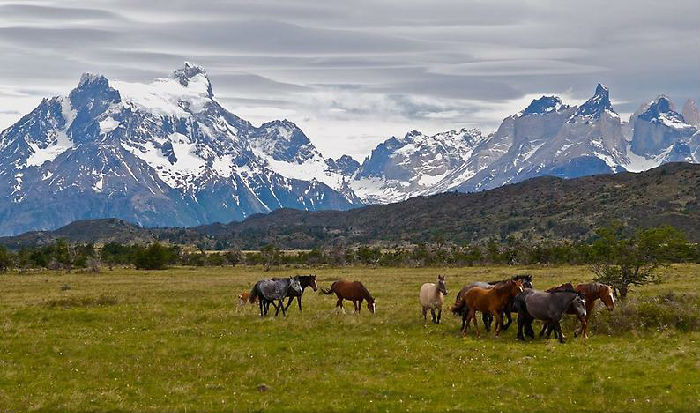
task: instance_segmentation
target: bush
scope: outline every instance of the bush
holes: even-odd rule
[[[147,247],[137,249],[134,258],[134,263],[137,269],[154,270],[161,270],[167,268],[167,265],[175,259],[176,255],[172,248],[164,247],[160,243],[156,242]]]
[[[661,295],[646,297],[633,296],[623,301],[617,302],[616,307],[613,311],[598,310],[589,322],[589,328],[597,333],[606,334],[625,334],[629,332],[656,331],[662,331],[673,329],[686,332],[688,331],[700,331],[700,297],[696,294],[683,294],[670,293]]]

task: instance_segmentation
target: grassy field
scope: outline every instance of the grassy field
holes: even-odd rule
[[[257,278],[310,272],[294,269],[263,272],[261,268],[177,268],[159,272],[127,270],[104,271],[98,274],[14,273],[0,275],[0,411],[190,411],[272,411],[317,412],[557,411],[635,412],[697,411],[700,404],[700,334],[697,328],[652,327],[621,331],[603,308],[590,324],[594,332],[588,341],[573,339],[570,322],[564,326],[570,340],[562,345],[554,340],[516,341],[514,327],[498,338],[488,335],[460,337],[458,319],[446,311],[441,325],[423,324],[417,297],[420,284],[434,280],[436,273],[446,273],[450,305],[459,287],[471,281],[504,278],[523,271],[535,274],[535,287],[541,289],[566,281],[589,281],[591,276],[585,267],[556,267],[483,267],[436,269],[375,269],[359,267],[315,270],[321,287],[340,277],[362,280],[377,299],[377,313],[334,315],[335,298],[307,291],[303,315],[294,307],[287,318],[259,319],[253,306],[236,308],[237,294],[248,289]],[[685,265],[664,269],[666,283],[634,289],[631,297],[658,297],[672,291],[689,297],[690,314],[700,313],[700,266]],[[595,326],[605,321],[609,327],[605,334]]]

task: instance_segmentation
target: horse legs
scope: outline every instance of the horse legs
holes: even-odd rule
[[[437,324],[440,324],[441,316],[442,312],[442,308],[441,307],[438,311],[437,320]]]
[[[582,319],[581,320],[581,333],[582,337],[586,339],[588,338],[587,329],[588,318],[588,314]]]
[[[502,326],[503,322],[502,318],[502,314],[500,311],[496,311],[494,315],[495,315],[496,322],[494,330],[495,330],[495,336],[498,337],[500,333]]]
[[[435,324],[437,324],[436,314],[434,309],[432,308],[430,309],[432,322]]]
[[[530,317],[526,317],[525,320],[525,334],[532,339],[534,339],[534,332],[532,327],[533,321],[534,320]]]
[[[280,300],[279,303],[279,308],[281,308],[284,317],[285,316],[286,318],[286,310],[284,306],[283,300]]]
[[[512,318],[510,310],[510,308],[507,308],[505,312],[505,315],[507,319],[507,323],[506,324],[502,326],[502,331],[506,331],[510,326],[512,322]]]
[[[264,300],[261,296],[258,300],[260,312],[260,316],[263,317],[264,317],[264,306],[263,302]]]
[[[518,319],[518,328],[517,339],[523,341],[525,341],[525,338],[523,334],[523,330],[525,322],[524,317],[521,317],[519,314]]]
[[[490,313],[486,312],[482,313],[482,320],[484,324],[485,328],[487,332],[490,331],[491,325],[493,321],[493,318]]]
[[[557,321],[554,323],[554,327],[555,331],[559,334],[559,339],[560,343],[564,343],[564,337],[561,328],[561,326],[559,321]]]
[[[302,296],[300,295],[301,296],[297,296],[297,300],[300,312],[302,312]]]
[[[339,313],[342,309],[343,313],[345,311],[343,307],[343,299],[341,298],[339,298],[336,305],[336,313]]]
[[[465,306],[462,310],[462,322],[461,331],[464,332],[466,331],[466,327],[467,315],[468,315],[470,311],[468,307]]]
[[[291,305],[294,298],[295,297],[289,297],[288,301],[286,305],[286,310],[288,310],[290,306]]]

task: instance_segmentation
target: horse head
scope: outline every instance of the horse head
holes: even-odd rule
[[[447,295],[448,294],[448,290],[446,288],[445,280],[445,276],[443,275],[438,275],[437,284],[437,291],[443,294],[443,295]]]
[[[315,293],[317,291],[316,276],[317,275],[308,275],[307,278],[308,282],[308,286],[312,288]]]
[[[518,280],[509,280],[510,288],[510,294],[513,298],[514,297],[518,295],[524,291],[523,285],[523,281],[524,280],[520,279]]]
[[[367,300],[367,307],[369,311],[373,314],[376,312],[376,302],[374,298],[370,296]]]
[[[289,280],[289,284],[288,289],[295,292],[297,296],[302,294],[303,290],[299,281],[298,277],[291,278],[290,276]]]
[[[576,314],[579,319],[585,319],[586,315],[585,299],[579,294],[574,296],[574,297],[569,307],[574,309]]]
[[[614,310],[615,305],[615,301],[613,288],[609,286],[604,284],[599,284],[598,294],[601,300],[605,304],[607,309],[610,311]]]
[[[533,281],[533,276],[530,274],[520,274],[513,277],[513,280],[521,280],[524,288],[533,288],[532,279]]]

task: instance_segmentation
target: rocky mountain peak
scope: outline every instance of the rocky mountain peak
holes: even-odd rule
[[[214,97],[211,83],[203,67],[186,61],[184,63],[184,67],[176,70],[172,73],[172,77],[178,80],[181,85],[187,88],[194,79],[205,83],[207,87],[207,93],[210,98]]]
[[[522,115],[540,114],[544,114],[558,111],[563,107],[569,107],[563,104],[560,98],[556,96],[542,96],[541,98],[532,100],[529,106],[522,111]]]
[[[607,110],[615,114],[609,96],[609,91],[608,87],[599,83],[596,88],[593,96],[582,105],[579,108],[576,113],[576,116],[582,116],[595,118],[599,118],[602,113]]]

